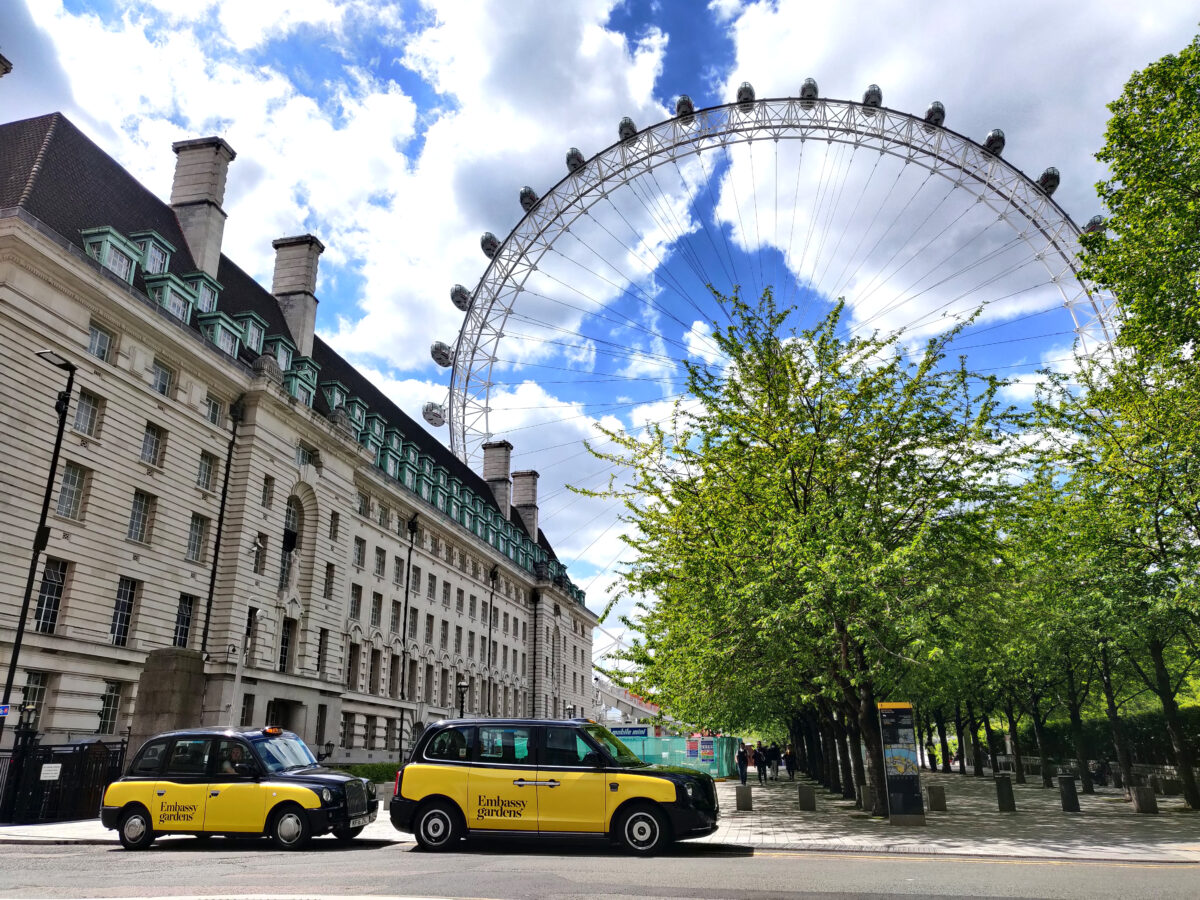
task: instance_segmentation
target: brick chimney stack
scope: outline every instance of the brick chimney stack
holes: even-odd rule
[[[512,501],[520,516],[531,538],[536,543],[538,539],[538,516],[537,493],[538,472],[531,470],[512,473]]]
[[[297,346],[298,355],[304,357],[312,356],[317,300],[315,293],[319,257],[325,248],[321,241],[312,234],[277,239],[271,243],[276,252],[272,289]]]
[[[502,440],[483,444],[484,458],[483,477],[491,489],[497,504],[505,520],[509,519],[512,493],[512,482],[510,478],[510,460],[513,447],[508,441]]]
[[[170,201],[179,221],[189,249],[199,269],[215,279],[217,275],[226,215],[222,208],[229,163],[236,157],[234,150],[220,137],[209,137],[177,142],[172,145],[177,160]]]

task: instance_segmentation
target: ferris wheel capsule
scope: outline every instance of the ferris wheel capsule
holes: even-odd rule
[[[578,148],[570,147],[566,155],[566,163],[569,173],[574,173],[584,166],[585,161],[581,152]]]
[[[618,128],[618,133],[620,141],[627,141],[633,137],[637,132],[636,126],[630,117],[625,117],[620,120]]]
[[[1105,223],[1104,218],[1100,215],[1094,215],[1082,229],[1084,233],[1095,233],[1105,231]]]
[[[472,301],[470,291],[464,286],[460,284],[455,284],[452,288],[450,294],[452,302],[457,309],[464,312],[468,311],[472,305]]]
[[[681,94],[676,101],[675,108],[676,116],[685,124],[690,124],[694,117],[695,107],[689,95]]]
[[[423,418],[431,425],[435,427],[442,427],[445,423],[445,410],[443,405],[432,401],[424,404],[422,410]]]
[[[1004,133],[1001,129],[997,128],[988,132],[983,145],[985,150],[996,156],[1000,156],[1004,150],[1005,144],[1005,137]]]
[[[811,77],[805,79],[801,86],[800,91],[801,107],[805,109],[810,109],[814,106],[819,93],[817,81]]]
[[[481,236],[480,243],[481,248],[486,256],[490,259],[494,257],[499,247],[499,241],[493,233],[486,232]]]
[[[1048,196],[1052,196],[1060,183],[1060,175],[1059,170],[1055,167],[1048,167],[1041,175],[1038,179],[1037,183],[1039,188]]]
[[[736,100],[740,110],[746,113],[750,112],[753,108],[755,100],[755,92],[753,86],[748,82],[743,82],[738,88],[736,94]]]
[[[453,358],[453,353],[449,345],[441,341],[436,341],[431,345],[430,352],[432,358],[440,367],[448,367],[452,364]]]
[[[934,100],[930,104],[926,111],[924,118],[925,122],[932,126],[939,127],[943,125],[945,120],[945,107],[940,101]]]
[[[539,201],[539,197],[532,187],[528,186],[524,186],[520,192],[519,198],[522,209],[528,214]]]
[[[863,95],[862,104],[865,110],[869,113],[874,109],[879,108],[882,103],[882,92],[880,87],[876,84],[870,84]]]

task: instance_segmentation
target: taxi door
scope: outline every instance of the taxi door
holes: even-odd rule
[[[544,833],[559,832],[595,833],[603,831],[606,814],[605,789],[605,772],[599,764],[599,754],[585,740],[577,728],[570,726],[544,726],[539,761],[537,793],[540,831]]]
[[[473,764],[469,770],[467,824],[469,829],[536,832],[538,828],[538,775],[535,747],[537,728],[531,725],[481,724]]]
[[[222,739],[217,742],[213,773],[209,778],[204,819],[204,831],[231,833],[246,832],[256,833],[264,831],[267,788],[258,780],[261,770],[248,744],[234,739]],[[252,774],[240,774],[236,769],[238,765],[251,767]]]
[[[156,783],[150,811],[154,821],[154,830],[164,832],[197,832],[203,830],[208,784],[208,763],[212,742],[209,738],[180,738],[175,741],[169,752],[160,781]]]

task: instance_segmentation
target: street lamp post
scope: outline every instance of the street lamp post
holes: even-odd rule
[[[460,675],[456,685],[458,694],[459,718],[464,718],[464,707],[465,695],[469,685],[465,678]]]
[[[399,695],[401,700],[406,700],[406,689],[408,669],[409,598],[411,591],[412,555],[416,536],[418,529],[418,515],[415,511],[407,523],[407,530],[409,538],[409,545],[407,556],[405,578],[405,589],[401,629],[402,663],[400,675],[400,688]],[[400,733],[401,752],[403,756],[404,740],[404,732],[406,724],[406,713],[404,707],[401,706]]]
[[[76,369],[75,365],[52,350],[37,351],[38,356],[55,366],[68,372],[68,379],[65,389],[59,392],[55,405],[58,416],[58,424],[40,517],[34,540],[31,561],[9,662],[3,696],[0,705],[9,705],[36,573],[41,554],[48,544],[49,532],[46,521],[54,486],[56,473]],[[3,736],[5,719],[0,716],[0,741]]]

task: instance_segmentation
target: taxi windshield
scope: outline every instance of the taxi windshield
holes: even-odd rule
[[[251,739],[259,757],[268,772],[272,773],[294,768],[300,768],[318,765],[317,761],[304,742],[295,737],[276,735]]]
[[[584,726],[586,733],[603,746],[606,750],[621,767],[643,767],[649,765],[635,754],[614,735],[601,725],[589,724]]]

